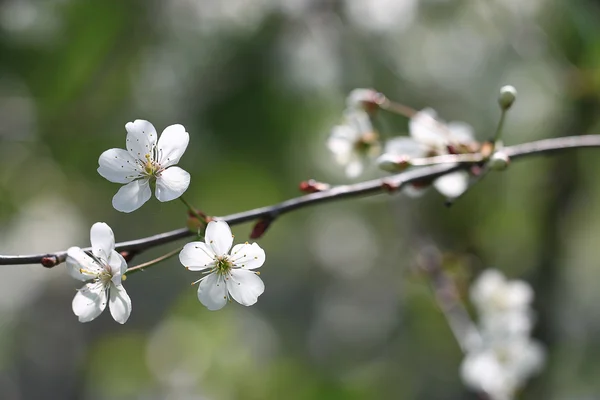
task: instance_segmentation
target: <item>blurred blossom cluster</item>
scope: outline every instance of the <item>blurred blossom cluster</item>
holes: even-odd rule
[[[427,165],[429,157],[470,154],[480,151],[482,146],[475,140],[473,128],[464,122],[445,122],[438,118],[435,111],[428,108],[418,111],[402,105],[389,106],[389,101],[383,94],[371,89],[354,89],[347,97],[342,124],[334,126],[328,138],[327,145],[336,162],[344,168],[347,177],[356,178],[374,163],[383,171],[396,172],[402,171],[412,166]],[[409,137],[398,136],[383,140],[372,124],[371,117],[381,108],[409,116]],[[483,171],[474,165],[470,170],[460,170],[435,179],[432,184],[441,194],[450,199],[458,197],[468,189],[471,175],[478,175]],[[414,182],[403,188],[403,192],[412,197],[420,196],[430,186],[430,182]]]
[[[367,89],[355,89],[348,97],[348,106],[344,112],[344,118],[343,123],[334,127],[328,140],[327,145],[334,156],[337,163],[344,167],[346,175],[350,178],[355,178],[359,176],[373,159],[380,154],[379,136],[372,125],[369,115],[365,109],[372,103],[377,92]]]
[[[534,294],[532,289],[526,282],[518,280],[509,281],[498,270],[488,269],[481,274],[471,288],[471,299],[479,316],[479,324],[480,340],[473,342],[468,348],[461,367],[461,375],[464,382],[473,389],[487,394],[492,400],[508,400],[513,399],[517,391],[524,386],[527,380],[542,369],[545,359],[545,352],[542,346],[530,337],[533,320],[533,314],[530,307]]]

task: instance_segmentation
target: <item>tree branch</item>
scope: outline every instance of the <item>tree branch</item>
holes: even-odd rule
[[[456,170],[469,167],[470,163],[449,163],[437,165],[426,166],[378,179],[371,180],[354,184],[337,186],[327,190],[290,199],[277,204],[220,217],[213,218],[223,220],[232,225],[262,219],[268,219],[272,220],[285,213],[311,205],[348,198],[365,196],[394,191],[411,182],[417,181],[430,180]],[[569,149],[591,147],[600,147],[600,135],[583,135],[548,139],[506,147],[501,150],[514,160],[528,156],[551,153]],[[116,251],[125,251],[137,254],[151,248],[195,235],[186,228],[182,228],[144,238],[123,242],[116,244]],[[34,264],[39,263],[46,267],[51,268],[65,261],[67,254],[66,250],[47,254],[8,256],[0,256],[0,265]],[[84,251],[88,251],[92,248],[85,248]]]

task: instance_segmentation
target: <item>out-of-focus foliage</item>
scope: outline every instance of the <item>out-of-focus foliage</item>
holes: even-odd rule
[[[373,87],[400,102],[416,108],[434,107],[444,119],[469,121],[480,139],[491,138],[499,113],[495,100],[499,87],[510,82],[520,95],[507,120],[505,144],[565,135],[599,133],[600,72],[600,8],[597,2],[548,0],[188,0],[146,1],[6,0],[0,6],[0,254],[43,252],[87,245],[89,227],[98,220],[108,223],[121,241],[185,226],[186,210],[179,202],[160,203],[154,200],[133,214],[116,213],[110,199],[119,187],[96,174],[98,156],[107,148],[124,147],[126,122],[139,118],[150,120],[159,129],[181,122],[191,134],[190,146],[179,164],[193,175],[187,198],[209,215],[222,215],[277,202],[296,195],[298,181],[311,177],[336,184],[347,181],[325,150],[325,137],[340,118],[345,96],[354,87]],[[492,173],[449,210],[433,190],[421,199],[383,196],[304,209],[279,219],[260,242],[268,257],[261,273],[267,289],[253,308],[231,304],[219,312],[205,311],[189,283],[200,277],[188,272],[175,259],[128,279],[125,284],[133,302],[133,315],[124,327],[105,314],[90,324],[79,324],[70,307],[77,284],[61,266],[48,271],[39,266],[0,267],[0,399],[74,398],[95,399],[474,399],[459,381],[462,356],[424,280],[411,269],[418,246],[433,241],[453,259],[453,272],[465,284],[481,269],[494,266],[511,278],[526,278],[536,290],[537,336],[548,349],[547,369],[522,392],[522,399],[596,398],[600,392],[598,352],[600,341],[599,291],[600,186],[596,173],[600,160],[593,149],[551,157],[514,163],[505,173]],[[406,119],[380,113],[374,121],[386,136],[406,133]],[[169,251],[175,244],[136,257],[134,265]],[[233,228],[238,239],[249,235],[250,225]]]

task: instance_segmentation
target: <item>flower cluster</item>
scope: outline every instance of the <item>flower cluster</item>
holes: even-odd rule
[[[438,156],[474,153],[480,149],[479,143],[475,140],[472,126],[462,122],[453,122],[447,123],[437,118],[435,110],[427,109],[412,113],[409,122],[409,137],[397,137],[387,140],[381,152],[382,146],[378,135],[373,128],[369,112],[381,102],[383,95],[369,89],[356,89],[348,96],[346,109],[344,113],[344,123],[333,128],[327,142],[328,147],[337,162],[345,168],[346,175],[351,178],[358,176],[364,170],[367,163],[376,157],[376,162],[380,169],[390,172],[400,171],[412,165],[414,160]],[[436,178],[433,185],[440,193],[448,198],[457,198],[468,188],[471,173],[462,170]],[[413,196],[420,196],[431,182],[419,182],[412,184],[404,189],[404,193]]]
[[[369,161],[375,158],[380,154],[381,150],[378,133],[374,129],[367,111],[374,103],[377,92],[367,89],[357,89],[348,95],[347,104],[342,123],[334,127],[327,141],[327,146],[333,155],[337,163],[344,167],[346,175],[350,178],[356,178],[362,173]]]
[[[469,348],[461,366],[461,376],[466,385],[478,391],[484,392],[493,400],[510,400],[531,376],[540,371],[544,363],[545,355],[543,347],[530,337],[533,320],[533,313],[530,307],[533,297],[533,291],[527,283],[519,280],[509,281],[497,270],[486,270],[478,278],[471,288],[471,299],[479,315],[479,328],[482,340]]]
[[[159,139],[153,124],[144,120],[137,120],[126,124],[127,135],[126,144],[127,149],[110,149],[100,155],[98,173],[111,182],[124,184],[115,195],[112,202],[116,210],[129,213],[139,208],[150,199],[152,187],[158,200],[164,202],[180,198],[190,185],[190,174],[176,165],[184,153],[189,143],[189,135],[182,125],[172,125],[166,128]],[[233,246],[233,236],[226,221],[212,221],[207,224],[204,234],[205,240],[189,243],[181,251],[179,257],[182,264],[188,269],[194,271],[204,271],[208,274],[199,280],[198,299],[210,310],[217,310],[223,307],[231,297],[244,306],[253,305],[264,291],[264,284],[254,270],[262,266],[265,261],[265,252],[255,243],[246,243]],[[128,272],[127,263],[122,254],[116,251],[113,231],[107,224],[98,222],[92,226],[90,236],[92,248],[90,252],[75,246],[68,249],[66,262],[69,273],[76,279],[87,282],[76,294],[72,303],[73,311],[81,322],[89,322],[98,317],[106,307],[108,301],[111,314],[116,321],[122,324],[128,320],[132,309],[131,300],[122,284]]]

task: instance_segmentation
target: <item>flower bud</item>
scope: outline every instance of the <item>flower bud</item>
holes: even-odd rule
[[[489,165],[492,170],[499,171],[505,170],[508,167],[510,160],[509,156],[504,152],[502,151],[497,151],[491,156],[489,161]]]
[[[380,94],[376,91],[372,89],[359,89],[361,88],[352,90],[346,99],[346,103],[348,108],[353,109],[361,109],[368,112],[372,112],[376,110],[378,106],[377,101]]]
[[[508,85],[504,86],[500,89],[500,94],[498,98],[498,102],[502,110],[509,110],[516,99],[517,93],[516,89],[512,86]]]

